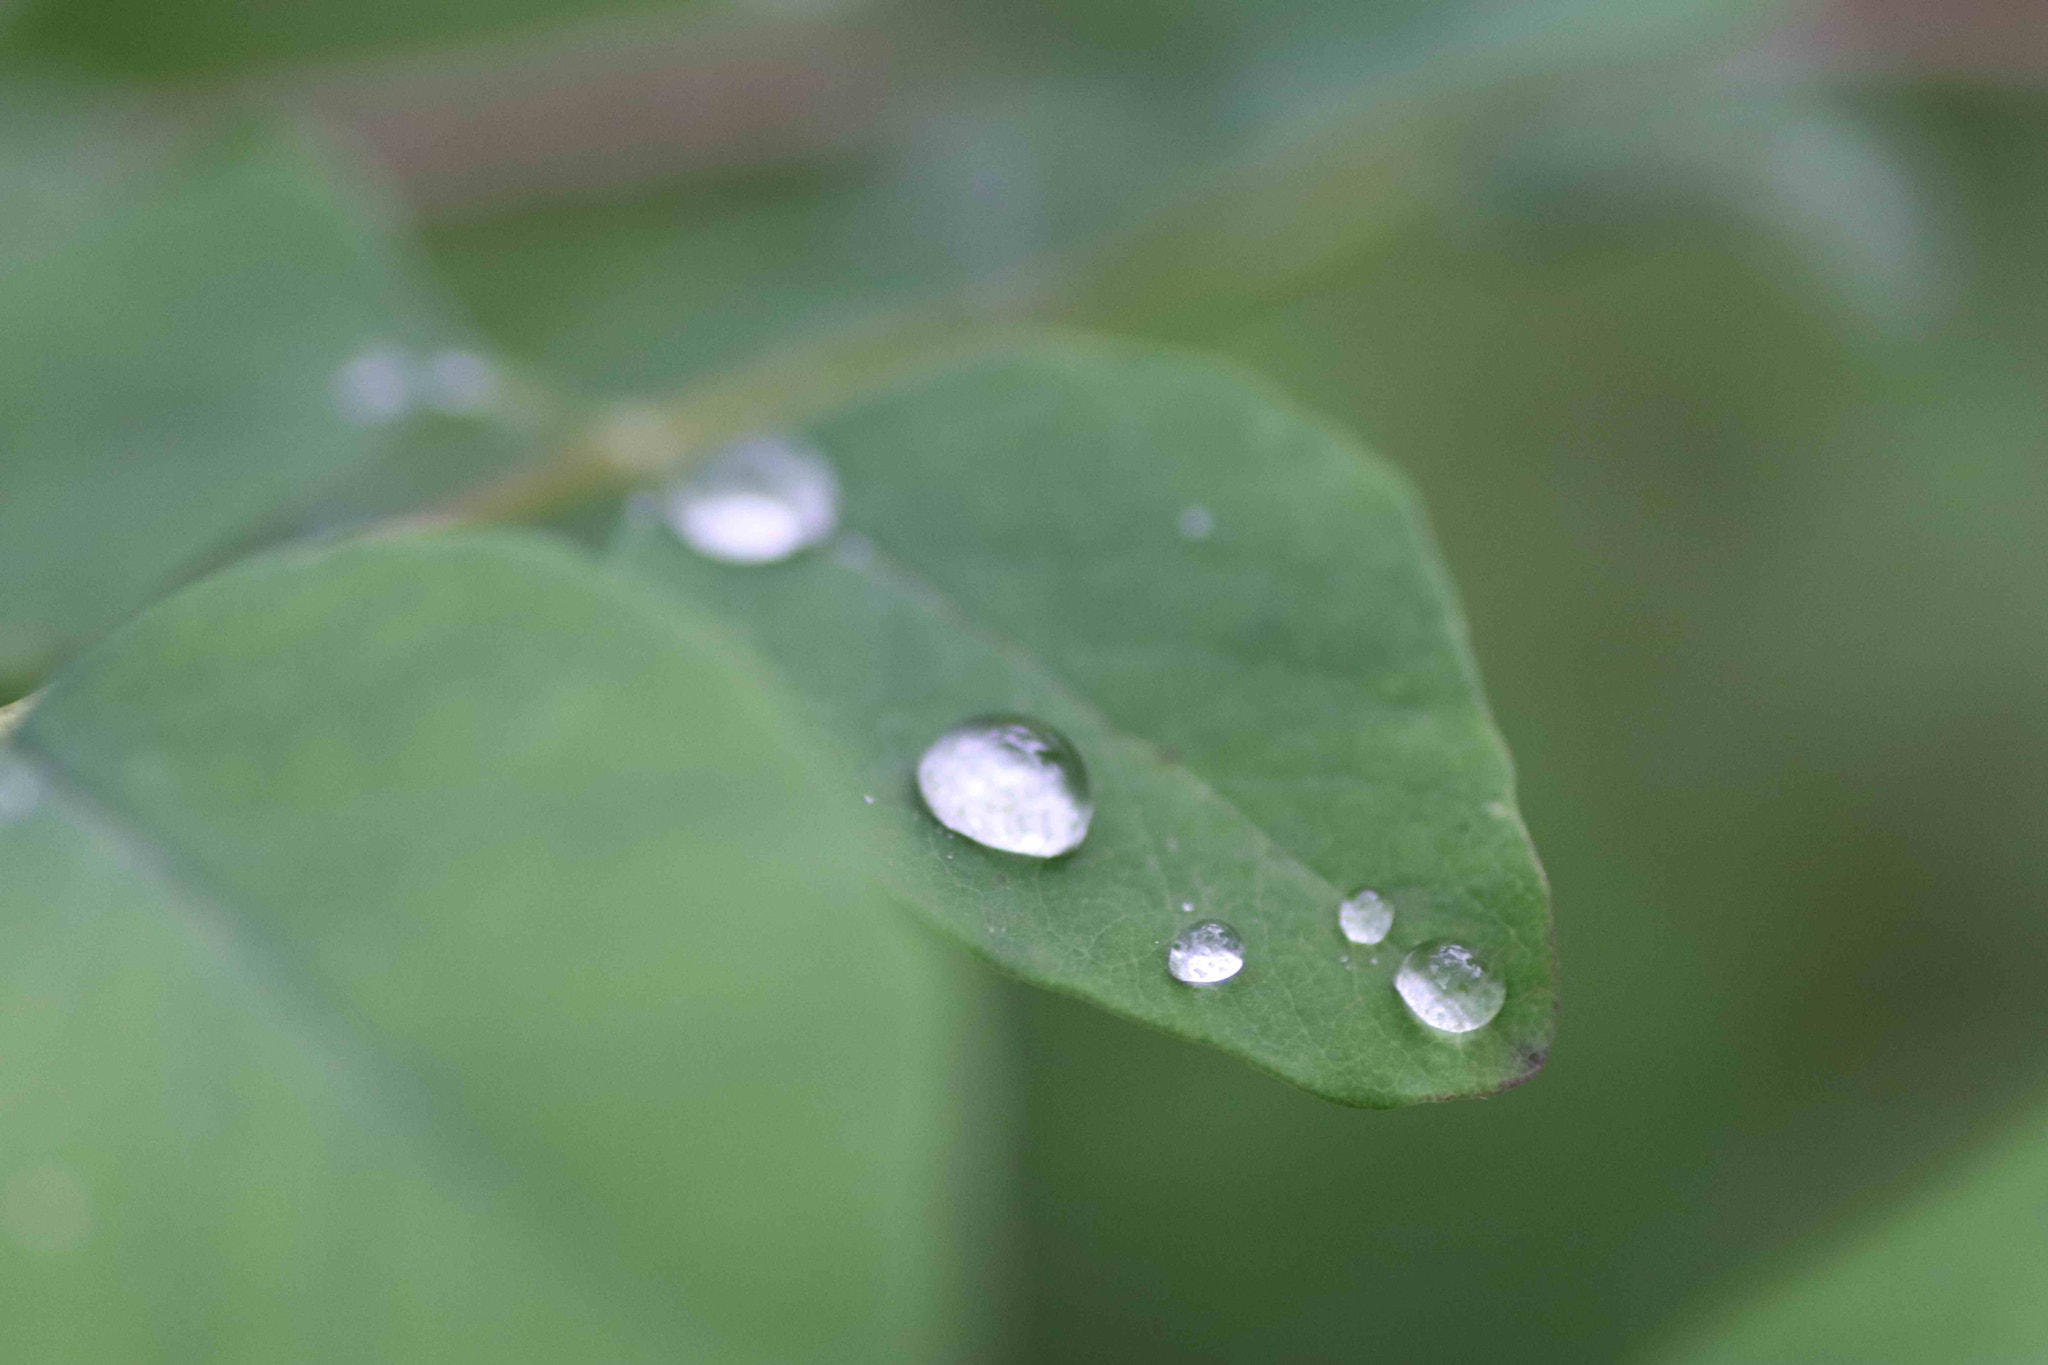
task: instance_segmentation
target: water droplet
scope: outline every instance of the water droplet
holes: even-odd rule
[[[776,437],[754,437],[735,444],[677,482],[667,496],[667,518],[672,529],[686,544],[705,557],[731,564],[757,565],[781,561],[828,538],[837,527],[840,503],[839,483],[829,463],[817,452]]]
[[[1185,901],[1181,903],[1180,909],[1184,913],[1192,913],[1195,908],[1193,902],[1189,901]]]
[[[487,357],[472,351],[457,349],[436,351],[426,360],[422,399],[432,410],[449,415],[466,416],[479,414],[492,407],[499,394],[500,382],[497,369]]]
[[[1205,540],[1214,532],[1215,518],[1208,508],[1198,505],[1190,505],[1181,512],[1178,519],[1178,530],[1183,537],[1190,540]]]
[[[71,1170],[54,1162],[14,1172],[0,1189],[0,1229],[21,1249],[40,1255],[59,1255],[76,1249],[91,1235],[93,1224],[91,1201],[85,1187]]]
[[[1459,944],[1439,942],[1421,945],[1406,956],[1395,976],[1395,986],[1408,1008],[1423,1024],[1450,1033],[1466,1033],[1486,1025],[1498,1014],[1506,998],[1505,984],[1489,973],[1471,949]]]
[[[992,848],[1045,859],[1070,852],[1084,840],[1093,811],[1085,768],[1077,751],[1061,734],[1035,721],[1017,715],[991,715],[968,720],[941,735],[924,752],[917,769],[918,788],[928,809],[947,828]]]
[[[872,805],[875,801],[875,797],[870,794],[864,794],[862,798],[864,804]]]
[[[1372,945],[1385,939],[1394,920],[1394,907],[1374,890],[1361,888],[1339,905],[1338,916],[1340,928],[1345,938],[1354,943]]]
[[[24,818],[35,809],[42,797],[42,781],[35,769],[18,757],[0,751],[0,826]]]
[[[344,420],[357,425],[377,425],[393,421],[404,415],[411,403],[407,356],[403,349],[394,345],[380,344],[365,348],[342,365],[334,379],[334,400]]]
[[[1243,968],[1245,958],[1243,941],[1236,930],[1226,923],[1211,920],[1190,926],[1174,939],[1167,953],[1167,970],[1176,980],[1193,985],[1217,984],[1233,977]]]

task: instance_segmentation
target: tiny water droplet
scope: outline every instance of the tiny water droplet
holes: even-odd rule
[[[1395,986],[1408,1009],[1424,1024],[1447,1033],[1471,1032],[1489,1023],[1501,1010],[1506,994],[1505,984],[1491,974],[1470,948],[1454,943],[1440,942],[1421,945],[1406,956],[1395,976]]]
[[[924,751],[917,768],[918,789],[929,811],[949,829],[997,850],[1050,859],[1071,851],[1084,840],[1093,812],[1085,766],[1071,743],[1049,727],[1023,716],[1004,714],[973,718],[944,733]]]
[[[343,419],[353,424],[367,426],[392,422],[405,414],[412,402],[406,351],[396,345],[378,344],[364,348],[339,367],[333,382],[333,398]]]
[[[1167,953],[1167,970],[1176,980],[1193,985],[1208,985],[1220,983],[1234,977],[1244,966],[1244,944],[1237,931],[1226,923],[1211,920],[1192,925],[1174,939]]]
[[[1180,908],[1183,913],[1192,913],[1195,908],[1193,902],[1189,901],[1183,901]]]
[[[870,794],[864,794],[862,799],[864,803],[872,805],[875,801],[875,797]]]
[[[1205,540],[1214,532],[1215,518],[1209,509],[1200,505],[1190,505],[1180,512],[1178,520],[1178,530],[1183,537],[1190,540]]]
[[[1339,960],[1341,964],[1349,965],[1350,959],[1348,955],[1340,955]]]
[[[690,548],[711,559],[730,564],[757,565],[782,561],[829,538],[839,523],[840,491],[836,475],[821,453],[780,438],[762,436],[740,441],[677,481],[667,496],[667,518],[672,529]]]
[[[1361,888],[1339,904],[1338,917],[1341,931],[1346,939],[1354,943],[1372,945],[1385,940],[1394,920],[1394,907],[1374,890]]]

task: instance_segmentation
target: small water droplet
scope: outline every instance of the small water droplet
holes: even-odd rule
[[[1339,960],[1341,964],[1349,965],[1350,959],[1348,955],[1340,955]]]
[[[1093,814],[1085,768],[1072,744],[1048,726],[1018,715],[990,715],[968,720],[941,735],[923,753],[917,768],[918,789],[928,809],[945,827],[991,848],[1042,858],[1056,857],[1080,846]]]
[[[500,379],[496,366],[486,357],[476,352],[462,349],[445,349],[434,353],[426,360],[422,398],[427,407],[446,415],[471,416],[484,412],[494,405],[500,390]]]
[[[1192,913],[1195,908],[1192,901],[1183,901],[1180,908],[1183,913]]]
[[[672,530],[697,553],[724,563],[754,565],[782,561],[829,538],[839,523],[840,491],[835,472],[820,453],[781,438],[754,437],[735,444],[678,480],[667,495],[667,517]]]
[[[337,372],[333,384],[334,401],[343,419],[355,425],[377,425],[394,421],[405,414],[412,401],[406,352],[396,345],[378,344],[363,349],[343,364]]]
[[[1181,535],[1188,540],[1205,540],[1214,532],[1215,518],[1209,509],[1200,505],[1190,505],[1180,512],[1177,525]]]
[[[1341,931],[1346,939],[1354,943],[1370,945],[1379,943],[1387,936],[1394,919],[1394,907],[1374,890],[1361,888],[1339,904],[1338,917]]]
[[[1236,930],[1226,923],[1211,920],[1190,926],[1174,939],[1167,953],[1167,970],[1176,980],[1193,985],[1210,985],[1220,983],[1237,975],[1245,961],[1243,942]]]
[[[92,1202],[83,1184],[69,1168],[53,1162],[15,1172],[0,1189],[0,1228],[19,1248],[39,1255],[59,1255],[77,1249],[93,1232]]]
[[[864,794],[862,798],[863,802],[870,805],[874,804],[875,800],[874,796],[870,794]]]
[[[1395,976],[1395,986],[1408,1009],[1427,1026],[1450,1033],[1466,1033],[1488,1024],[1500,1011],[1507,995],[1504,983],[1490,973],[1470,948],[1454,943],[1440,942],[1421,945],[1406,956]]]

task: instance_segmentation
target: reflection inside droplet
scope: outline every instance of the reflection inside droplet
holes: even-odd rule
[[[1464,1033],[1483,1027],[1497,1015],[1505,1002],[1506,988],[1470,948],[1460,944],[1440,942],[1420,946],[1408,954],[1395,974],[1395,986],[1405,1004],[1418,1020],[1432,1028],[1451,1033]]]
[[[1338,914],[1340,929],[1346,939],[1354,943],[1369,945],[1380,943],[1390,930],[1394,919],[1394,908],[1374,890],[1362,888],[1340,903]]]
[[[667,494],[667,520],[677,536],[702,556],[730,564],[755,565],[781,561],[828,538],[837,527],[840,502],[839,481],[821,454],[779,438],[758,437],[739,442],[678,481]]]
[[[1073,851],[1084,839],[1093,813],[1085,767],[1078,752],[1064,736],[1040,722],[1016,714],[976,717],[944,733],[926,749],[917,766],[917,784],[926,806],[945,827],[989,847],[1044,859]]]
[[[1211,920],[1195,924],[1184,930],[1174,939],[1167,953],[1167,970],[1178,981],[1193,985],[1214,985],[1235,977],[1245,964],[1244,942],[1235,929],[1223,922]]]

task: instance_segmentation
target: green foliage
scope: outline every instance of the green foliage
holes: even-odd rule
[[[1934,1361],[2017,1361],[2037,1359],[2048,1334],[2048,1305],[2039,1293],[2045,1270],[2041,1232],[2048,1215],[2048,1127],[2037,1112],[1970,1164],[1921,1192],[1881,1226],[1863,1231],[1826,1261],[1759,1294],[1753,1304],[1656,1359],[1693,1365],[1739,1365],[1759,1361],[1853,1361],[1876,1365],[1914,1365]]]
[[[0,1355],[30,1359],[1356,1359],[2008,1359],[2041,1354],[2038,1141],[2029,1134],[1888,1213],[1895,1192],[2041,1090],[2043,640],[2027,606],[2048,591],[2043,105],[2026,91],[1829,80],[1815,40],[1910,61],[1869,4],[1743,57],[1750,0],[1520,0],[1504,5],[1221,0],[733,6],[561,40],[594,79],[649,34],[708,69],[801,33],[849,36],[885,107],[813,162],[745,164],[752,137],[805,107],[802,80],[707,111],[720,172],[429,226],[421,258],[553,402],[368,430],[337,420],[335,369],[369,343],[466,347],[374,187],[302,134],[208,132],[217,99],[307,99],[427,140],[541,23],[638,10],[610,0],[260,3],[21,0],[0,12],[13,60],[0,99],[0,703],[25,748],[0,748]],[[234,568],[63,664],[172,585],[264,545],[414,512],[529,459],[558,473],[461,506],[612,534],[613,507],[569,503],[622,471],[572,389],[636,403],[617,430],[685,440],[801,422],[848,473],[848,539],[792,564],[732,571],[693,560],[644,519],[617,534],[611,566],[528,539],[394,539]],[[994,704],[1039,710],[1085,743],[1103,807],[1079,857],[1040,867],[944,838],[917,806],[907,770],[931,731]],[[1333,924],[1334,897],[1391,865],[1452,893],[1402,902],[1410,921],[1522,944],[1509,1015],[1465,1043],[1421,1034]],[[1549,1039],[1541,886],[1510,821],[1473,821],[1508,785],[1404,483],[1299,412],[1365,433],[1428,495],[1562,899],[1568,1027],[1542,1081],[1489,1104],[1342,1108],[1499,1085]],[[920,374],[813,421],[826,396],[949,326],[1024,316],[1224,354],[1287,392],[1142,345],[1038,345]],[[1221,991],[1176,988],[1158,968],[1182,900],[1249,927],[1231,895],[1259,909],[1251,968]],[[997,990],[877,903],[895,900],[1053,991]],[[1396,760],[1261,788],[1242,774],[1349,746]],[[1224,623],[1263,622],[1290,676],[1246,681]],[[50,59],[180,85],[78,92],[22,68]],[[1998,21],[1979,5],[1940,29],[1962,80]],[[1155,875],[1128,825],[1157,812],[1180,846]],[[826,962],[858,924],[871,993]],[[1389,744],[1394,714],[1422,718],[1433,760]],[[378,71],[279,66],[384,50]],[[1004,1339],[1005,1295],[1027,1300],[1028,1338]],[[1206,541],[1173,530],[1197,500],[1215,521]],[[1117,956],[1077,932],[1099,909]]]
[[[333,393],[336,375],[352,354],[373,343],[422,339],[437,331],[436,313],[353,195],[335,182],[311,147],[293,132],[251,128],[201,148],[128,145],[121,119],[104,115],[75,135],[57,118],[0,131],[28,205],[50,207],[12,220],[0,281],[0,314],[10,319],[0,363],[0,581],[0,687],[25,681],[168,586],[199,557],[291,500],[374,455],[380,438],[345,419]],[[83,93],[50,102],[86,108]]]
[[[1388,1105],[1496,1089],[1527,1078],[1548,1049],[1554,1005],[1545,887],[1512,802],[1507,755],[1481,704],[1460,621],[1408,490],[1388,468],[1227,370],[1142,350],[1070,344],[1003,353],[855,405],[815,427],[846,488],[845,541],[797,564],[739,569],[699,560],[654,523],[629,526],[618,559],[712,612],[749,643],[851,762],[865,831],[895,886],[953,934],[1020,976],[1241,1055],[1316,1092],[1354,1104]],[[1077,743],[1093,775],[1099,812],[1080,851],[1047,864],[989,851],[945,831],[922,810],[909,778],[925,745],[961,718],[1013,710],[1051,722]],[[1509,984],[1509,1006],[1494,1026],[1454,1043],[1410,1018],[1390,983],[1406,948],[1436,937],[1469,942]],[[1189,990],[1164,972],[1164,944],[1191,921],[1183,906],[1232,922],[1249,946],[1244,975],[1220,990]],[[1338,901],[1360,885],[1379,888],[1400,904],[1392,940],[1373,953],[1345,942],[1335,922]],[[1191,535],[1179,525],[1190,509],[1210,521]]]
[[[850,829],[717,641],[570,554],[536,541],[491,537],[364,546],[257,561],[171,599],[79,661],[40,700],[6,756],[11,820],[0,832],[0,1077],[7,1103],[0,1309],[10,1356],[25,1360],[647,1359],[896,1361],[970,1351],[972,1256],[944,1230],[944,1143],[978,1090],[961,979],[866,887]]]

